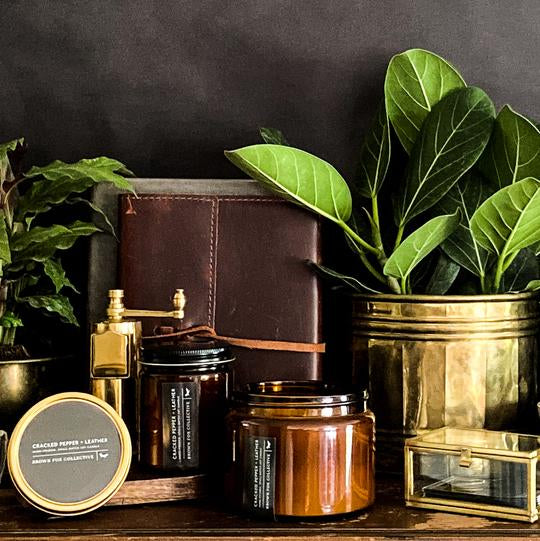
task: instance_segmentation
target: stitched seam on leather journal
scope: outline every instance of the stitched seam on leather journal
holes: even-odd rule
[[[245,202],[268,203],[286,205],[290,204],[280,199],[270,196],[224,196],[217,194],[207,195],[203,196],[179,194],[139,194],[137,199],[156,200],[181,200],[211,202],[210,238],[209,261],[208,265],[209,277],[209,287],[207,305],[207,322],[208,326],[215,327],[216,304],[217,296],[216,292],[217,288],[217,258],[219,235],[219,204],[221,201],[230,202]]]
[[[220,200],[216,198],[215,215],[214,236],[215,240],[214,247],[214,255],[213,259],[214,269],[213,292],[212,317],[213,323],[214,328],[216,324],[216,314],[217,292],[217,284],[219,269],[219,240],[220,224],[219,220],[220,206]]]
[[[204,197],[198,196],[174,195],[161,195],[139,194],[137,199],[162,200],[181,200],[204,201],[222,201],[255,202],[268,203],[291,204],[281,199],[270,196],[255,196],[251,197],[239,196],[241,197],[235,196],[209,195]]]
[[[215,305],[215,292],[216,282],[215,278],[217,273],[215,268],[216,238],[215,232],[216,220],[216,198],[210,198],[211,204],[210,242],[209,278],[208,314],[208,325],[215,325],[215,311],[213,314],[213,308]]]

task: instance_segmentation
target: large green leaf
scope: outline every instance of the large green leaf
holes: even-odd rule
[[[68,298],[59,294],[54,295],[38,295],[18,298],[17,300],[22,303],[27,304],[33,308],[43,310],[59,316],[65,322],[78,326],[79,325],[74,313],[73,308]]]
[[[247,174],[278,194],[335,222],[346,222],[351,214],[352,204],[350,191],[345,181],[333,166],[321,159],[304,151],[295,148],[279,145],[261,144],[246,147],[232,151],[225,151],[226,157]]]
[[[489,183],[480,176],[469,172],[460,179],[443,197],[435,206],[434,210],[436,214],[450,214],[458,208],[461,210],[462,218],[457,230],[447,239],[442,243],[442,248],[452,259],[472,273],[478,276],[484,276],[489,255],[487,251],[478,244],[472,234],[470,221],[475,210],[494,192]]]
[[[456,262],[451,259],[443,252],[441,252],[436,265],[432,272],[430,279],[424,292],[429,295],[442,295],[446,294],[456,279],[461,268]]]
[[[5,216],[4,211],[0,209],[0,263],[11,263],[11,253],[10,249]]]
[[[262,139],[265,143],[282,145],[286,146],[290,146],[283,134],[279,129],[271,128],[261,127],[259,131]]]
[[[403,147],[410,154],[424,120],[433,107],[449,92],[455,89],[465,87],[465,83],[457,70],[442,58],[435,54],[421,49],[412,49],[392,57],[388,67],[384,87],[386,106],[389,118]]]
[[[18,146],[24,144],[24,138],[17,139],[2,143],[0,143],[0,189],[2,189],[4,181],[13,181],[13,174],[9,158],[8,157],[8,153],[16,150]]]
[[[526,290],[528,284],[539,276],[539,266],[538,261],[533,251],[529,249],[525,249],[520,251],[504,273],[501,281],[500,288],[500,292],[513,292]]]
[[[22,231],[14,235],[12,239],[11,249],[14,254],[14,260],[19,262],[25,260],[44,261],[52,257],[57,250],[63,250],[71,248],[77,239],[82,236],[88,236],[100,231],[98,227],[91,223],[77,221],[69,225],[54,225],[47,227],[36,227],[28,231]]]
[[[533,280],[528,283],[525,288],[525,291],[539,291],[540,289],[540,279],[535,279],[537,280]]]
[[[430,253],[455,231],[460,222],[460,211],[456,210],[454,214],[438,216],[430,220],[407,237],[391,255],[385,265],[383,271],[385,275],[406,280],[414,268]]]
[[[100,215],[112,235],[117,238],[115,229],[112,223],[107,215],[100,207],[93,203],[89,200],[82,197],[71,197],[63,203],[70,205],[82,204],[92,209],[96,213]]]
[[[480,88],[469,87],[451,92],[436,105],[426,118],[412,152],[408,167],[407,178],[397,208],[397,219],[399,226],[408,223],[411,219],[432,206],[457,182],[462,175],[474,165],[488,142],[494,121],[495,109],[489,97]]]
[[[490,141],[478,163],[481,170],[497,189],[507,186],[528,177],[540,178],[540,130],[531,120],[516,112],[510,106],[505,105],[498,114]]]
[[[383,102],[380,107],[375,120],[368,135],[365,140],[360,152],[360,173],[357,181],[354,185],[362,196],[369,198],[373,197],[378,194],[386,175],[389,166],[391,149],[389,123],[384,104]]]
[[[0,143],[0,162],[7,159],[7,154],[12,151],[13,151],[20,145],[24,144],[24,138],[19,138],[17,139],[2,143]]]
[[[6,311],[0,318],[0,327],[9,328],[23,327],[23,321],[11,311]]]
[[[527,178],[501,189],[486,200],[477,210],[471,218],[471,231],[477,242],[488,251],[506,259],[514,255],[520,250],[540,242],[540,181],[534,178]]]
[[[55,292],[58,294],[63,287],[67,287],[78,293],[79,292],[66,275],[65,271],[62,266],[59,260],[52,259],[48,259],[43,262],[43,266],[45,274],[50,278],[55,287]]]
[[[130,182],[122,175],[133,176],[132,172],[127,169],[124,164],[116,160],[104,157],[89,159],[84,159],[72,164],[68,164],[61,161],[55,161],[44,167],[32,167],[26,174],[26,178],[44,177],[44,180],[36,180],[28,190],[20,197],[17,207],[17,220],[21,221],[26,214],[31,213],[37,214],[49,210],[51,206],[64,202],[70,195],[83,192],[95,184],[105,182],[110,183],[120,189],[133,192],[133,188]]]

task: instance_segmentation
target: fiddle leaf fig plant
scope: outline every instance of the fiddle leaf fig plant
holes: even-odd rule
[[[388,259],[384,267],[383,271],[386,276],[392,276],[400,280],[401,290],[406,293],[410,293],[410,275],[416,266],[430,253],[455,231],[460,221],[460,210],[458,209],[452,214],[438,216],[430,220],[421,226],[407,237],[393,252]]]
[[[25,147],[23,138],[0,144],[0,346],[15,346],[17,328],[24,325],[23,312],[25,306],[55,316],[68,324],[78,325],[70,300],[63,292],[68,289],[78,292],[66,275],[61,262],[61,252],[70,249],[79,238],[90,236],[102,230],[92,222],[76,220],[68,224],[52,224],[46,215],[51,209],[63,205],[83,204],[103,215],[102,211],[84,197],[84,192],[97,183],[105,182],[110,183],[123,190],[133,191],[131,184],[125,177],[134,175],[120,162],[106,157],[86,159],[71,164],[55,161],[44,167],[33,167],[25,173],[20,173],[18,163]],[[19,347],[16,354],[24,354],[24,348]]]
[[[464,80],[454,67],[437,55],[420,49],[411,49],[395,56],[390,60],[386,75],[384,87],[385,102],[388,115],[397,136],[406,152],[410,154],[425,119],[434,106],[447,94],[454,89],[466,87]]]
[[[540,132],[537,126],[530,120],[515,111],[509,106],[505,105],[498,114],[491,139],[488,147],[478,164],[481,172],[497,189],[504,187],[525,178],[539,176],[540,166]]]
[[[529,177],[499,190],[480,205],[471,218],[471,231],[478,243],[487,251],[495,257],[495,270],[493,288],[498,291],[503,274],[522,250],[540,242],[540,180]]]
[[[249,175],[283,197],[330,220],[343,229],[348,244],[357,255],[365,272],[353,277],[313,264],[319,272],[357,291],[388,292],[401,294],[492,293],[538,288],[540,271],[536,257],[540,250],[540,131],[535,123],[506,104],[497,115],[493,102],[482,89],[468,85],[452,65],[436,54],[420,49],[412,49],[396,55],[389,61],[384,86],[384,97],[359,153],[359,174],[347,183],[332,165],[311,154],[288,145],[282,133],[270,128],[260,129],[264,143],[224,152],[227,158]]]

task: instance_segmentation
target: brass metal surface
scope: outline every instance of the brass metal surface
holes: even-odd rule
[[[158,317],[180,319],[184,319],[184,310],[186,302],[185,294],[183,289],[176,289],[172,300],[173,310],[169,311],[164,311],[141,309],[129,309],[125,307],[123,301],[124,291],[119,288],[114,290],[109,290],[109,306],[107,310],[107,315],[110,321],[121,321],[125,318]]]
[[[0,429],[0,483],[1,483],[4,470],[6,461],[7,445],[8,437],[6,432]]]
[[[126,392],[125,386],[126,384],[124,378],[91,378],[91,394],[104,401],[113,407],[114,410],[125,419],[126,415],[130,405],[126,402],[126,397],[130,394]]]
[[[177,289],[172,299],[173,311],[163,311],[128,309],[123,305],[124,291],[120,289],[114,289],[108,291],[109,303],[107,310],[108,320],[95,324],[91,339],[90,367],[91,383],[91,393],[110,404],[127,422],[133,434],[135,421],[132,413],[135,409],[134,383],[132,380],[136,373],[136,367],[139,360],[142,337],[142,329],[140,321],[126,318],[159,317],[180,319],[184,318],[184,309],[186,301],[183,289]]]
[[[9,361],[0,361],[0,412],[1,428],[9,433],[23,414],[32,406],[45,397],[68,389],[70,385],[77,387],[74,383],[77,377],[76,371],[77,367],[76,359],[70,356],[54,357],[28,359]]]
[[[406,446],[410,449],[415,449],[447,451],[462,451],[464,447],[479,456],[487,453],[490,457],[529,459],[538,458],[540,443],[540,437],[534,435],[479,429],[473,429],[449,427],[443,427],[406,440]]]
[[[120,377],[126,377],[129,375],[128,370],[129,361],[128,348],[128,336],[108,329],[101,333],[97,332],[92,335],[92,351],[93,355],[92,374],[95,377],[105,377],[110,374]]]
[[[538,521],[539,509],[537,498],[537,465],[540,446],[540,438],[531,435],[485,430],[458,429],[446,427],[407,440],[405,444],[405,500],[407,506],[452,512],[532,522]],[[472,500],[453,499],[431,496],[427,497],[415,491],[414,462],[414,453],[437,456],[456,456],[460,467],[468,469],[478,460],[487,461],[491,460],[527,464],[527,509],[497,504],[488,504]],[[438,470],[439,475],[444,473]]]
[[[49,514],[64,516],[71,516],[89,512],[105,504],[120,488],[126,479],[131,463],[132,451],[130,435],[125,424],[115,410],[107,403],[89,394],[74,392],[67,392],[48,397],[32,407],[18,422],[9,441],[7,455],[8,469],[14,485],[21,496],[34,507]],[[121,444],[122,452],[117,470],[107,486],[94,496],[83,501],[67,502],[57,502],[44,498],[34,490],[27,481],[21,468],[19,457],[19,447],[26,428],[39,413],[56,404],[66,401],[76,401],[89,402],[97,406],[108,415],[117,429]]]
[[[353,349],[356,383],[364,387],[369,383],[371,408],[377,417],[379,441],[402,441],[406,437],[444,426],[450,426],[531,431],[522,424],[535,420],[536,368],[539,347],[538,328],[540,317],[538,295],[528,293],[488,296],[418,296],[374,295],[356,296],[353,301]]]

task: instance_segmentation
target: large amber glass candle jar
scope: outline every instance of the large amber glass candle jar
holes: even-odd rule
[[[233,408],[226,419],[229,443],[227,474],[228,492],[234,496],[237,506],[248,512],[267,517],[320,517],[346,514],[361,510],[374,502],[374,416],[354,394],[342,392],[324,382],[304,382],[267,382],[248,385],[243,392],[235,394]]]
[[[139,455],[141,464],[150,468],[188,474],[199,473],[211,473],[223,463],[224,443],[224,420],[227,409],[231,384],[230,366],[233,359],[227,348],[211,339],[180,342],[165,346],[161,345],[144,348],[142,359],[139,363],[138,378],[139,438]]]

